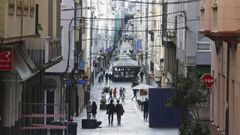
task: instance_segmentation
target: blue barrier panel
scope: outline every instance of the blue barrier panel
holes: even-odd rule
[[[149,91],[149,127],[154,127],[158,128],[165,127],[179,127],[181,122],[182,116],[183,112],[184,114],[184,109],[172,107],[167,107],[166,105],[167,101],[171,96],[173,92],[173,89],[171,88],[150,88]]]

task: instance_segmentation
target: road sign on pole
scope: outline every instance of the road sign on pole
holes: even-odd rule
[[[211,88],[213,86],[214,82],[214,77],[210,74],[203,74],[200,79],[204,82],[204,84],[207,88]]]

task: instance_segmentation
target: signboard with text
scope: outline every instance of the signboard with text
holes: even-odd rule
[[[11,49],[0,49],[0,71],[11,71],[13,68],[13,50]]]

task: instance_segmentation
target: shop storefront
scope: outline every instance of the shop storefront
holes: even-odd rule
[[[0,100],[1,98],[0,105],[0,132],[6,135],[10,135],[17,134],[18,127],[21,119],[20,111],[20,103],[26,103],[37,102],[42,101],[43,94],[40,89],[41,79],[40,80],[41,75],[38,69],[31,60],[21,45],[9,45],[3,46],[3,44],[0,48]],[[32,112],[34,108],[30,108],[26,111]]]

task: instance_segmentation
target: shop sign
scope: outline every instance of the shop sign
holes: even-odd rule
[[[79,84],[83,84],[83,85],[87,84],[87,80],[78,80],[77,83]]]
[[[13,50],[11,49],[0,49],[0,71],[11,71],[13,68]]]

